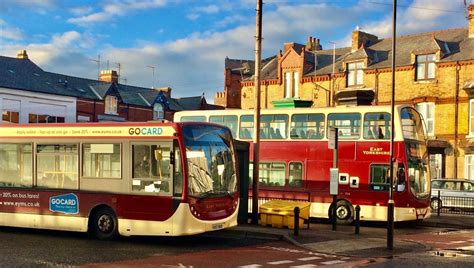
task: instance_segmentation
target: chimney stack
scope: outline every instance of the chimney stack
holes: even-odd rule
[[[20,50],[17,54],[17,59],[28,59],[27,51],[25,50]]]
[[[118,77],[119,79],[117,72],[114,70],[103,70],[100,72],[100,76],[99,81],[101,81],[113,83],[118,83]]]
[[[171,97],[171,90],[173,90],[169,87],[161,87],[163,88],[155,89],[156,90],[163,92],[163,93],[169,100]]]
[[[378,41],[378,37],[374,35],[364,32],[363,32],[358,29],[357,29],[352,32],[352,45],[351,52],[354,52],[358,50],[362,45],[366,46],[367,45],[372,44]]]
[[[308,41],[305,47],[306,51],[317,51],[322,50],[322,47],[320,43],[320,39],[315,38],[311,36],[309,36],[308,39]]]
[[[468,20],[468,36],[469,38],[473,38],[474,36],[474,4],[472,4],[467,7],[468,12],[467,18]]]
[[[304,45],[292,42],[286,42],[288,43],[284,43],[284,53],[285,53],[289,50],[293,48],[298,54],[302,52],[301,51],[305,49],[305,47]]]

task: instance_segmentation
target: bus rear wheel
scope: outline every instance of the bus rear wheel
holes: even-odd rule
[[[354,210],[352,205],[348,202],[344,200],[340,200],[337,202],[336,209],[336,216],[337,224],[348,225],[352,223],[354,219]],[[332,212],[332,205],[331,205],[329,213],[329,217],[332,221],[333,217]]]
[[[90,230],[95,237],[100,240],[111,240],[117,237],[118,233],[118,223],[117,218],[113,210],[107,207],[104,207],[97,210],[93,215],[92,220],[90,224]]]
[[[442,208],[442,204],[441,200],[440,200],[437,198],[433,198],[431,201],[430,206],[432,210],[437,210]]]

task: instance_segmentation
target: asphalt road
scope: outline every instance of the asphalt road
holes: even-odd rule
[[[122,237],[114,241],[101,241],[91,238],[87,234],[79,233],[4,227],[0,227],[0,266],[3,267],[72,266],[130,260],[136,260],[153,256],[166,256],[220,249],[230,249],[236,247],[242,247],[258,245],[269,241],[250,238],[243,239],[236,237],[226,237],[211,235],[203,235],[184,237]]]

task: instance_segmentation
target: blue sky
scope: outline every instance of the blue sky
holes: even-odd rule
[[[15,57],[19,50],[26,49],[31,60],[47,71],[93,79],[97,78],[97,56],[101,59],[101,69],[117,69],[120,62],[121,83],[146,87],[172,87],[172,97],[198,96],[204,93],[207,100],[212,103],[215,93],[223,90],[224,62],[226,56],[235,59],[254,59],[255,35],[255,0],[224,0],[218,1],[192,0],[0,0],[0,55]],[[351,32],[358,27],[381,38],[391,37],[392,0],[266,0],[263,9],[263,32],[262,57],[276,55],[285,42],[306,43],[308,36],[319,38],[324,48],[332,48],[331,42],[336,42],[337,47],[349,46]],[[398,34],[408,34],[442,29],[467,27],[463,0],[398,0]]]

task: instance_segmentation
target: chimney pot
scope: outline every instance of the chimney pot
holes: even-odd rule
[[[25,50],[20,50],[17,54],[17,58],[20,59],[28,59],[27,51]]]
[[[474,4],[470,4],[467,9],[468,11],[467,20],[468,18],[468,36],[469,38],[473,38],[474,36]]]

